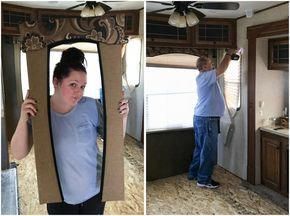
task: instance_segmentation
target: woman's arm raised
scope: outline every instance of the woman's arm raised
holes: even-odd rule
[[[15,131],[12,137],[11,142],[11,148],[13,156],[18,160],[19,160],[25,157],[29,152],[31,148],[31,146],[29,143],[29,136],[30,136],[28,120],[29,120],[30,116],[34,117],[37,113],[36,105],[36,101],[32,99],[29,98],[29,89],[26,96],[26,98],[22,104],[21,109],[21,114]]]

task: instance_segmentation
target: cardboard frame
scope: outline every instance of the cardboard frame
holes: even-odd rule
[[[38,103],[38,115],[32,119],[33,143],[34,143],[39,199],[40,204],[45,203],[59,202],[63,200],[56,167],[51,135],[49,99],[48,58],[49,47],[64,40],[91,41],[98,44],[99,53],[104,95],[105,137],[103,159],[103,166],[101,192],[103,201],[116,200],[124,200],[124,172],[123,149],[123,129],[122,118],[119,114],[117,108],[119,101],[122,96],[122,74],[121,53],[122,45],[127,42],[124,32],[125,15],[123,14],[113,16],[107,15],[100,18],[82,19],[75,18],[50,20],[49,28],[45,29],[41,23],[35,22],[31,24],[25,22],[19,26],[22,37],[22,51],[27,52],[27,60],[30,90],[30,94]]]

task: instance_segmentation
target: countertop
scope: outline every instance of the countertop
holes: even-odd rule
[[[289,130],[288,128],[284,128],[280,126],[262,126],[264,127],[260,127],[260,131],[261,130],[274,134],[282,136],[286,138],[289,138]]]

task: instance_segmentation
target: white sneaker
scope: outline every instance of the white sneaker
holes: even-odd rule
[[[203,187],[207,188],[212,189],[218,188],[220,185],[221,184],[213,180],[211,180],[211,183],[204,184],[197,182],[197,186],[199,187]]]

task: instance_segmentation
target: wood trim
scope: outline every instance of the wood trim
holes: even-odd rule
[[[288,34],[289,19],[285,19],[287,20],[282,20],[263,24],[247,27],[248,49],[248,71],[247,75],[248,79],[248,99],[247,103],[248,113],[248,147],[247,175],[247,181],[251,183],[251,184],[255,184],[255,158],[256,160],[255,153],[256,136],[255,121],[255,108],[256,100],[255,96],[256,92],[255,93],[256,87],[256,39],[262,37],[278,35],[284,34]]]
[[[247,38],[253,37],[257,38],[262,37],[271,36],[283,34],[288,34],[288,31],[289,19],[285,19],[287,20],[283,20],[267,23],[258,25],[247,27]]]
[[[200,49],[189,47],[165,47],[155,46],[151,46],[147,44],[146,49],[146,57],[151,57],[160,55],[164,54],[177,53],[188,54],[190,55],[201,56],[203,55],[208,56],[208,50],[206,49]]]
[[[13,10],[21,12],[34,12],[35,10],[35,8],[33,8],[22,6],[10,4],[1,2],[2,11],[5,10],[13,9]]]
[[[192,67],[181,65],[175,65],[159,64],[152,63],[148,63],[147,62],[146,67],[154,67],[169,68],[176,68],[191,69],[197,69]]]
[[[255,162],[255,149],[255,93],[256,85],[255,87],[256,81],[256,47],[256,38],[250,38],[252,39],[248,39],[248,119],[247,117],[248,125],[248,158],[247,175],[247,179],[250,183],[255,184]],[[249,93],[251,92],[252,94]]]
[[[43,15],[51,15],[51,17],[53,17],[60,18],[57,16],[61,16],[67,18],[80,18],[80,10],[69,10],[71,11],[60,9],[56,9],[36,8],[32,8],[28,7],[9,4],[5,3],[1,3],[2,9],[1,8],[2,16],[2,21],[4,20],[3,13],[4,10],[14,11],[18,12],[22,12],[31,14],[32,21],[36,21],[37,19]],[[118,16],[121,14],[125,14],[125,16],[131,16],[132,18],[132,28],[127,30],[125,25],[125,34],[128,35],[139,35],[139,10],[123,10],[121,11],[113,11],[106,14],[109,16]],[[17,27],[12,27],[4,26],[4,22],[3,21],[1,25],[2,27],[2,34],[5,35],[13,35],[18,36],[20,35],[19,30]]]

